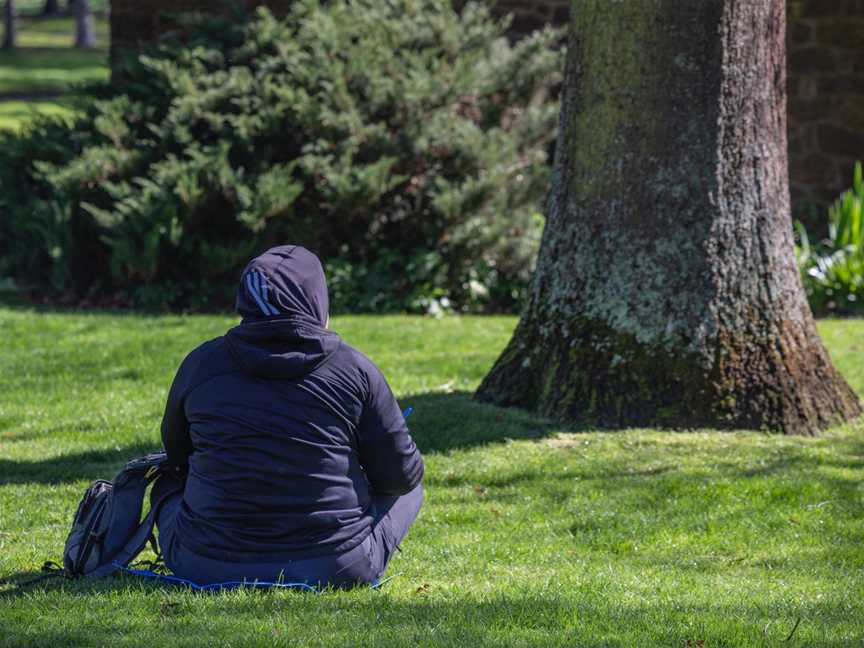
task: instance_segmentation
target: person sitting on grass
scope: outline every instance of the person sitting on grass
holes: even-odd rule
[[[165,563],[178,576],[202,584],[236,581],[292,582],[339,587],[378,581],[421,507],[424,464],[397,403],[380,369],[329,329],[329,302],[324,272],[318,257],[301,246],[274,247],[250,262],[242,274],[235,305],[243,321],[225,335],[200,345],[184,359],[171,386],[161,430],[169,471],[186,480],[182,490],[163,505],[156,520]]]

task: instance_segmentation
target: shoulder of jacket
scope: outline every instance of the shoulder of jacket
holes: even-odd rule
[[[187,391],[221,373],[228,373],[241,370],[226,346],[224,335],[203,343],[191,351],[184,360],[180,368],[186,378],[186,387],[183,391]]]
[[[217,354],[221,351],[225,352],[225,339],[223,335],[207,341],[201,344],[188,353],[183,363],[194,367],[203,364],[215,354]]]
[[[333,354],[340,354],[342,362],[340,364],[348,366],[360,371],[367,372],[371,369],[377,369],[372,361],[361,351],[342,340],[340,346]]]

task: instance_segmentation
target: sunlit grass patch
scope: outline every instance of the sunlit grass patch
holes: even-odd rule
[[[76,49],[72,47],[74,36],[74,21],[70,16],[45,19],[22,19],[19,23],[17,47],[10,51],[0,51],[0,130],[18,130],[37,114],[72,115],[72,109],[67,97],[69,92],[77,86],[107,80],[109,76],[108,61],[109,38],[107,21],[104,16],[97,20],[97,47],[93,49]],[[24,7],[21,12],[26,13],[39,11],[34,7]]]
[[[416,407],[409,423],[427,462],[425,507],[388,571],[396,577],[381,591],[360,590],[312,595],[283,592],[235,592],[202,596],[125,577],[103,581],[52,582],[23,596],[0,584],[0,645],[233,645],[672,646],[815,645],[859,645],[864,633],[864,425],[856,422],[811,439],[750,432],[631,430],[618,432],[578,431],[525,413],[476,403],[470,395],[512,333],[516,318],[345,317],[334,318],[333,327],[382,367],[402,404]],[[87,482],[98,477],[110,478],[125,460],[159,446],[158,425],[167,389],[177,364],[191,347],[228,329],[237,319],[226,316],[146,316],[100,313],[54,313],[7,307],[0,316],[0,576],[33,572],[47,558],[58,558],[73,510]],[[860,394],[864,388],[857,347],[864,331],[862,320],[824,321],[818,324],[834,359]]]
[[[59,101],[8,101],[0,102],[0,130],[17,130],[38,115],[70,117],[73,113],[73,109]]]

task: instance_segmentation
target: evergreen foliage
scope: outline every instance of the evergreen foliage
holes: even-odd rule
[[[312,0],[300,0],[286,17],[277,20],[266,9],[220,17],[188,17],[181,32],[166,35],[154,50],[125,64],[121,86],[90,88],[73,123],[43,120],[21,135],[0,140],[0,274],[40,291],[103,300],[114,295],[139,306],[196,308],[228,303],[242,263],[270,244],[302,243],[324,257],[336,310],[421,310],[449,304],[459,310],[513,308],[524,290],[539,240],[542,204],[549,181],[548,157],[557,126],[557,103],[549,98],[561,72],[560,34],[549,29],[512,45],[504,38],[506,23],[492,19],[484,7],[472,3],[457,14],[448,0],[337,0],[322,6]]]

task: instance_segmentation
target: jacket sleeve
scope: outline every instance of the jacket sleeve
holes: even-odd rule
[[[400,495],[411,491],[421,482],[424,472],[423,458],[409,433],[406,423],[398,404],[381,372],[373,365],[368,372],[369,390],[358,429],[360,461],[374,492],[389,495]]]
[[[188,357],[181,365],[172,383],[167,400],[161,426],[161,436],[163,445],[167,455],[168,466],[178,472],[186,474],[188,466],[188,459],[193,449],[189,428],[189,424],[185,414],[184,405],[184,400],[189,371],[188,366]]]

